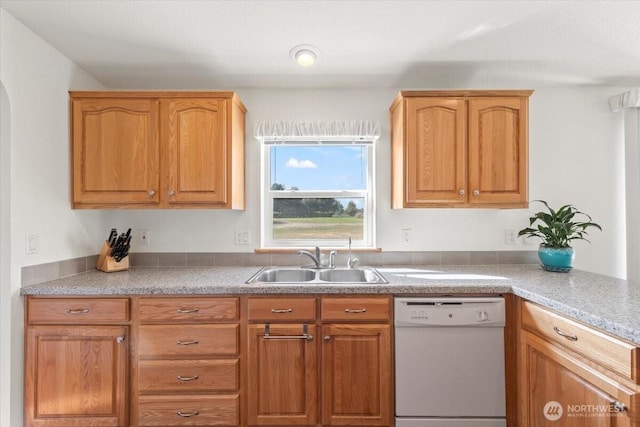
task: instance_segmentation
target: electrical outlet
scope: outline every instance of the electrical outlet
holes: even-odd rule
[[[401,239],[403,244],[409,244],[411,239],[411,233],[412,229],[410,228],[404,228],[406,229],[401,229]]]
[[[249,245],[250,243],[250,236],[249,231],[235,231],[235,244],[238,245]]]
[[[510,245],[515,245],[516,243],[516,231],[512,229],[505,229],[504,232],[504,236],[505,244]]]
[[[148,230],[140,230],[139,233],[139,245],[144,246],[148,245],[149,235],[149,234]]]

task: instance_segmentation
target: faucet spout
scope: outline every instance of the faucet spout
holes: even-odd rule
[[[316,269],[320,269],[320,248],[316,246],[315,251],[315,255],[308,251],[304,250],[298,250],[298,256],[300,256],[304,255],[310,258],[314,263]]]

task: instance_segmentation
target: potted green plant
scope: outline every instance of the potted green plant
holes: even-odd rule
[[[518,236],[537,237],[542,238],[538,253],[543,268],[549,271],[566,272],[571,269],[574,256],[574,251],[570,244],[574,240],[583,240],[587,241],[587,228],[592,227],[602,230],[601,226],[593,222],[591,217],[585,213],[578,210],[572,205],[565,205],[556,210],[552,209],[545,200],[535,200],[544,204],[548,211],[539,211],[529,218],[530,226],[519,231]]]

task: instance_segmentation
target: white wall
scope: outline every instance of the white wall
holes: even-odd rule
[[[203,211],[132,211],[108,212],[109,224],[119,228],[147,229],[150,233],[149,245],[145,247],[134,246],[133,251],[147,252],[218,251],[240,252],[253,250],[259,243],[259,175],[260,161],[259,144],[253,137],[253,125],[260,120],[336,120],[351,119],[378,120],[382,126],[382,136],[377,145],[377,246],[389,251],[418,250],[535,250],[537,246],[525,246],[522,238],[514,246],[504,244],[504,229],[519,230],[528,224],[530,210],[464,209],[422,209],[390,210],[389,116],[388,107],[398,91],[389,89],[366,89],[360,90],[239,90],[239,95],[247,107],[247,207],[245,212]],[[543,199],[556,206],[570,202],[589,214],[605,228],[603,233],[593,232],[592,244],[577,243],[575,267],[624,278],[623,203],[623,124],[620,117],[608,111],[607,98],[618,89],[611,88],[548,88],[536,88],[530,100],[530,200]],[[233,230],[250,230],[252,246],[234,246]],[[408,244],[401,243],[402,228],[412,228],[412,241]],[[537,204],[532,204],[532,210],[542,208]]]
[[[19,294],[21,266],[95,254],[94,237],[102,228],[104,212],[77,212],[70,210],[70,201],[68,89],[102,89],[98,82],[3,10],[0,10],[0,81],[6,90],[7,104],[4,95],[2,107],[10,106],[10,115],[3,113],[2,161],[4,165],[6,151],[10,159],[10,194],[3,186],[3,213],[8,215],[11,226],[10,233],[2,232],[3,247],[8,247],[11,254],[10,270],[7,280],[2,280],[3,309],[6,303],[5,298],[10,297],[10,310],[0,310],[1,325],[11,325],[11,336],[0,335],[3,343],[0,353],[0,365],[5,373],[10,372],[10,378],[3,377],[0,386],[0,425],[15,427],[22,426],[23,304]],[[38,233],[40,241],[40,250],[38,254],[26,256],[25,251],[25,237],[26,233]],[[4,118],[10,117],[10,147],[5,151]]]

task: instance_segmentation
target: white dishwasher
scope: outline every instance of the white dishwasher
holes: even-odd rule
[[[502,297],[443,297],[433,298],[411,297],[399,297],[394,299],[395,319],[395,389],[396,427],[506,427],[505,408],[504,326],[505,322],[505,303]]]

